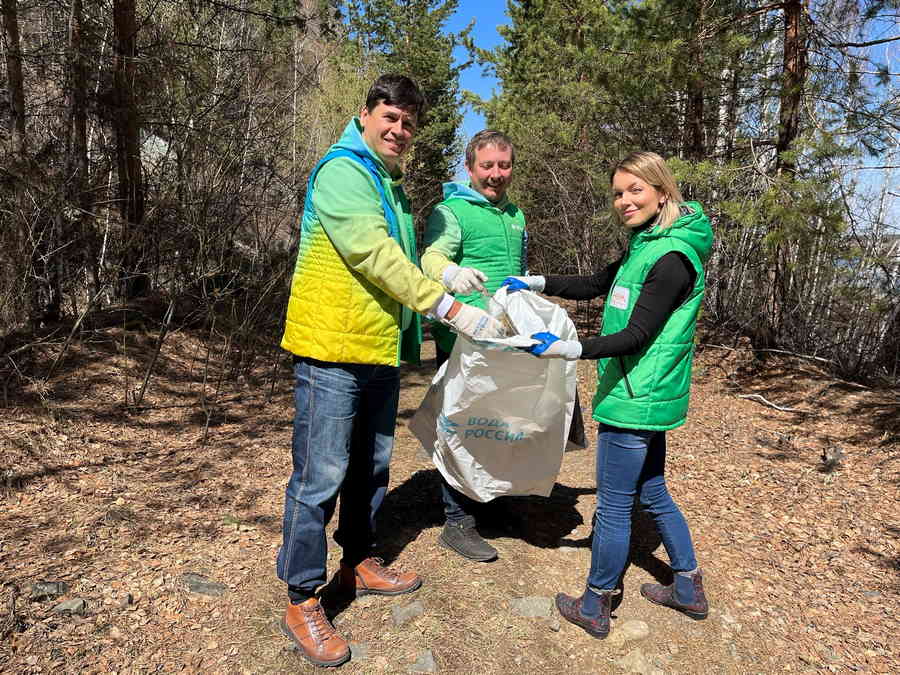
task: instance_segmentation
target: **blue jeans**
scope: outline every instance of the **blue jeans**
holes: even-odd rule
[[[445,516],[447,522],[457,524],[468,516],[473,516],[482,504],[474,500],[450,486],[444,477],[441,474],[440,477]]]
[[[615,589],[627,561],[630,543],[632,511],[636,497],[653,517],[674,571],[690,571],[697,567],[691,536],[685,519],[667,490],[664,475],[666,448],[665,432],[624,429],[601,424],[599,429],[596,472],[597,488],[597,504],[588,587],[598,591]]]
[[[283,543],[277,558],[277,576],[287,583],[291,598],[309,596],[326,581],[326,562],[327,548],[325,528],[333,515],[339,494],[341,502],[336,540],[343,548],[343,559],[353,566],[370,555],[375,542],[375,517],[387,491],[399,392],[399,368],[391,366],[333,363],[300,358],[295,360],[295,410],[292,447],[293,470],[286,489],[283,528]]]

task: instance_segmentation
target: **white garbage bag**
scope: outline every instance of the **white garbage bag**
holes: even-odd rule
[[[438,371],[409,428],[431,455],[433,462],[452,487],[478,501],[486,502],[502,495],[549,495],[558,474],[572,421],[576,395],[576,362],[559,359],[539,359],[517,348],[536,343],[527,336],[547,330],[566,340],[577,339],[575,326],[560,306],[530,291],[521,291],[508,294],[502,286],[490,301],[488,311],[497,317],[503,310],[519,334],[514,337],[475,343],[459,335],[448,360]]]

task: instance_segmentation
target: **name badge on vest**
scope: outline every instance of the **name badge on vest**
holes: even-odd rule
[[[629,289],[625,287],[615,286],[612,292],[610,303],[614,308],[625,310],[628,308],[629,300]]]

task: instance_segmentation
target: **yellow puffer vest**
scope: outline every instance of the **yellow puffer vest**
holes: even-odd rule
[[[319,221],[312,203],[315,175],[310,180],[301,226],[301,235],[281,346],[293,354],[328,362],[398,365],[401,360],[417,363],[421,337],[420,317],[409,310],[349,266],[338,252]],[[383,176],[382,187],[394,217],[389,219],[401,231],[392,233],[406,255],[405,264],[415,259],[415,240],[408,201],[399,185],[393,185],[389,176]],[[360,233],[384,226],[384,221],[362,222],[362,215],[358,224]],[[387,259],[380,275],[390,275],[394,266],[397,274],[404,274],[397,263]],[[369,182],[372,200],[382,201],[381,191]],[[352,180],[367,180],[365,173],[353,170],[349,174]],[[347,158],[336,158],[330,162],[356,162]]]

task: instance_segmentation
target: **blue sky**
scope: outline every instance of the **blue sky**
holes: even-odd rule
[[[496,30],[498,25],[509,23],[509,18],[506,14],[506,0],[460,0],[457,12],[447,24],[448,33],[462,31],[474,18],[475,24],[472,33],[473,39],[478,47],[488,49],[495,47],[503,41]],[[461,89],[472,91],[484,99],[490,98],[493,92],[498,86],[496,79],[482,74],[482,69],[474,64],[461,73]],[[462,128],[467,139],[484,127],[484,117],[467,108]],[[458,63],[466,60],[467,56],[465,50],[458,48],[455,55]]]
[[[506,0],[459,0],[458,9],[445,28],[451,32],[458,32],[474,19],[476,23],[471,34],[478,47],[489,49],[503,42],[497,31],[497,26],[510,23],[506,11]],[[484,99],[490,98],[500,86],[493,76],[483,74],[480,66],[474,65],[461,72],[461,89],[472,91]],[[896,174],[882,171],[860,171],[859,181],[872,189],[886,184],[900,191],[900,186],[896,186]],[[467,106],[463,123],[463,132],[466,140],[485,126],[484,118]],[[879,59],[892,65],[890,70],[895,72],[898,59],[897,42],[877,46],[874,53]],[[872,25],[866,39],[878,39],[892,35],[897,31],[894,22],[887,21]],[[870,166],[882,164],[886,159],[895,164],[896,157],[884,158],[871,158],[863,163]],[[468,58],[464,49],[457,49],[456,56],[458,63]],[[895,208],[890,220],[896,222],[900,208]],[[899,200],[894,199],[895,206]]]

